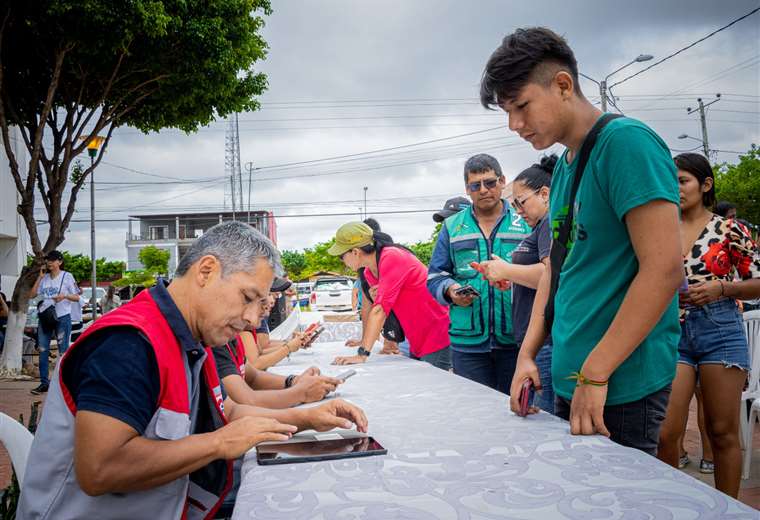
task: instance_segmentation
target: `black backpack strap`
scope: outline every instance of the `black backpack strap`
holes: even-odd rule
[[[370,305],[371,304],[375,303],[369,292],[370,288],[369,284],[364,274],[365,268],[361,268],[358,270],[358,274],[361,286],[362,291],[364,295],[369,301]]]
[[[620,114],[603,114],[597,121],[586,136],[578,154],[578,161],[571,189],[567,212],[556,234],[553,238],[550,252],[551,274],[551,289],[545,309],[545,330],[550,334],[555,312],[554,301],[558,290],[560,273],[568,252],[568,245],[573,223],[575,202],[577,192],[591,152],[595,146],[599,133],[611,120],[624,117]]]

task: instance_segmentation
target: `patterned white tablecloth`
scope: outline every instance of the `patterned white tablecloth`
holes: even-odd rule
[[[233,519],[320,519],[324,520],[393,519],[580,519],[757,519],[760,513],[643,453],[617,445],[602,437],[570,436],[568,423],[544,413],[526,418],[517,417],[507,410],[505,396],[488,388],[420,362],[401,357],[374,355],[339,389],[339,396],[362,407],[368,415],[370,433],[389,450],[387,456],[265,467],[256,465],[255,449],[246,455]],[[323,343],[272,369],[279,373],[297,373],[313,364],[334,375],[344,368],[329,365],[335,355],[353,352],[339,343]]]

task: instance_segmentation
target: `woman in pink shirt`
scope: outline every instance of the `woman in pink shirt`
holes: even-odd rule
[[[339,256],[346,266],[355,271],[363,267],[366,279],[371,287],[377,286],[376,297],[364,325],[361,344],[356,355],[336,357],[334,364],[342,365],[366,362],[371,352],[374,341],[378,336],[388,316],[393,312],[398,320],[409,343],[412,357],[425,361],[446,371],[451,367],[448,311],[431,296],[426,287],[427,269],[413,254],[402,247],[388,242],[389,237],[383,233],[375,232],[363,222],[351,222],[340,227],[336,234],[335,243],[327,252],[334,256]]]

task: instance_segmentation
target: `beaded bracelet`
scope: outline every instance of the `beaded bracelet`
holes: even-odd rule
[[[580,372],[573,372],[570,377],[565,378],[571,380],[576,380],[576,386],[588,385],[600,387],[608,385],[608,380],[600,381],[594,380],[586,377]]]

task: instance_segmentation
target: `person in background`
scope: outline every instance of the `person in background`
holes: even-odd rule
[[[353,284],[352,293],[352,312],[356,313],[361,312],[362,302],[362,295],[361,284],[360,279],[357,278]]]
[[[79,305],[80,292],[72,273],[62,270],[63,256],[61,252],[54,250],[46,254],[46,269],[41,271],[30,293],[44,297],[38,308],[38,314],[43,312],[48,308],[54,305],[57,321],[54,330],[46,330],[42,323],[38,323],[37,332],[38,337],[40,385],[30,392],[36,395],[47,392],[49,387],[49,351],[52,338],[56,336],[57,342],[59,359],[67,350],[70,342],[72,323],[71,317],[72,305]]]
[[[350,222],[340,227],[336,233],[334,245],[328,249],[328,254],[339,257],[350,270],[358,271],[361,267],[370,288],[378,287],[372,305],[365,303],[366,313],[361,344],[355,356],[340,356],[335,359],[334,364],[353,364],[366,362],[386,320],[392,312],[409,342],[412,356],[444,370],[450,369],[449,341],[447,332],[449,321],[445,309],[432,298],[425,288],[426,274],[425,266],[409,251],[394,243],[387,234],[376,231],[363,222]]]
[[[248,328],[240,333],[239,339],[242,344],[249,364],[259,370],[266,370],[307,345],[307,340],[303,333],[296,332],[287,340],[270,340],[267,324],[267,317],[272,308],[277,297],[277,293],[270,293],[262,302],[262,312],[263,320],[258,328]],[[274,285],[282,283],[280,279],[275,279]]]
[[[736,206],[732,203],[727,201],[719,201],[715,206],[715,214],[725,218],[731,219],[735,219],[737,216],[737,210]]]
[[[542,158],[539,164],[534,164],[520,173],[512,182],[512,206],[533,230],[529,236],[522,241],[512,253],[512,264],[499,258],[481,263],[483,277],[493,283],[506,280],[512,283],[512,317],[515,339],[518,345],[522,344],[527,330],[538,284],[548,264],[551,245],[551,231],[549,225],[548,210],[552,172],[559,158],[553,154]],[[538,367],[541,383],[538,406],[549,413],[554,413],[554,395],[551,376],[552,347],[550,334],[548,335],[543,346],[536,356],[535,362]]]
[[[116,294],[116,290],[113,285],[109,285],[105,295],[101,298],[100,302],[101,312],[104,314],[114,309],[119,307],[121,303],[120,297]]]
[[[760,254],[747,229],[735,220],[722,217],[710,211],[715,201],[713,170],[705,157],[695,153],[683,153],[674,158],[678,171],[682,217],[681,239],[686,286],[680,290],[681,337],[678,350],[679,362],[665,421],[661,430],[658,458],[678,468],[680,451],[679,440],[683,434],[688,416],[689,406],[698,379],[701,391],[708,437],[712,448],[716,488],[735,499],[738,495],[742,462],[739,432],[740,397],[749,371],[749,352],[741,315],[736,300],[760,297]]]
[[[520,389],[529,377],[538,388],[541,384],[535,358],[545,343],[547,324],[545,309],[552,291],[552,277],[560,282],[553,298],[552,345],[552,377],[555,394],[555,415],[570,421],[571,434],[607,436],[619,444],[656,455],[658,434],[665,412],[675,371],[679,333],[676,291],[683,278],[679,230],[678,185],[676,171],[666,143],[649,127],[631,118],[604,114],[585,97],[579,85],[578,63],[565,39],[545,27],[520,28],[507,36],[487,61],[481,83],[481,105],[501,109],[507,114],[509,128],[539,151],[560,143],[566,148],[553,172],[549,206],[551,229],[557,232],[571,223],[569,235],[563,244],[553,235],[551,261],[542,276],[510,391],[510,408],[518,413]],[[576,172],[583,143],[592,130],[599,130],[584,169]],[[569,221],[572,185],[581,176]]]
[[[454,373],[507,394],[518,355],[518,348],[513,331],[511,289],[501,290],[490,286],[471,265],[498,257],[510,262],[514,250],[522,240],[530,234],[530,228],[522,218],[511,210],[507,201],[501,198],[506,182],[498,161],[490,155],[478,154],[468,159],[464,166],[464,187],[472,202],[470,207],[450,200],[441,215],[449,214],[443,222],[429,265],[427,286],[430,293],[441,305],[448,305],[451,323],[449,333],[451,344]],[[475,291],[468,294],[459,291],[468,287]]]
[[[459,196],[446,200],[442,209],[434,213],[432,217],[435,223],[443,223],[445,219],[467,208],[470,208],[472,204],[470,199],[460,196]]]

